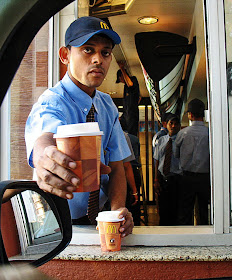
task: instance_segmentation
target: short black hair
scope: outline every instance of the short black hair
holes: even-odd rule
[[[161,122],[167,122],[167,118],[170,117],[168,116],[173,114],[169,112],[166,112],[162,114],[161,117]]]
[[[194,117],[199,118],[204,117],[204,113],[205,107],[204,103],[200,100],[196,98],[192,100],[188,103],[188,108],[187,112],[191,112],[194,116]]]

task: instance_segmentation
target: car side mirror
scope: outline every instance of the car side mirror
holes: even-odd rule
[[[41,265],[52,259],[63,250],[70,243],[72,236],[72,229],[71,218],[68,204],[66,200],[54,195],[42,191],[34,181],[2,181],[0,184],[0,264],[5,264],[28,263],[36,267]]]

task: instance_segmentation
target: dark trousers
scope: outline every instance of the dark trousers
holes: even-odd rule
[[[127,186],[127,191],[126,206],[131,213],[132,213],[133,219],[135,226],[139,226],[140,224],[140,217],[141,213],[140,206],[140,201],[138,201],[138,203],[133,206],[132,205],[133,201],[134,203],[134,199],[135,198],[131,197],[131,190],[129,186]],[[133,166],[132,165],[135,181],[138,194],[138,197],[140,197],[140,192],[141,180],[140,171],[137,167]]]
[[[165,179],[162,175],[160,178],[160,183],[161,189],[158,201],[159,205],[159,212],[160,220],[159,225],[162,226],[171,226],[176,225],[178,224],[177,219],[178,214],[179,196],[180,175],[174,175],[166,178]]]
[[[209,173],[200,173],[184,172],[183,176],[181,176],[180,204],[179,210],[178,219],[180,225],[194,225],[194,208],[196,197],[198,201],[198,205],[199,219],[198,224],[205,225],[209,224],[208,205],[210,201],[210,177]]]
[[[130,112],[124,112],[122,116],[121,115],[120,123],[122,124],[123,130],[125,130],[130,134],[137,136],[138,132],[139,116],[139,111],[136,111],[138,112],[133,114]]]

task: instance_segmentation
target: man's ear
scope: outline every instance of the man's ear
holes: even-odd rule
[[[188,112],[188,119],[191,120],[192,120],[193,116],[194,115],[190,112]]]
[[[68,48],[63,46],[63,48],[62,46],[59,50],[59,55],[60,59],[63,64],[68,65],[69,61],[70,51]]]

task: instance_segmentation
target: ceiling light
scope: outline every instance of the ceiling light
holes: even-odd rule
[[[154,16],[145,16],[141,17],[137,19],[140,24],[147,24],[145,25],[153,24],[158,22],[158,17]]]

